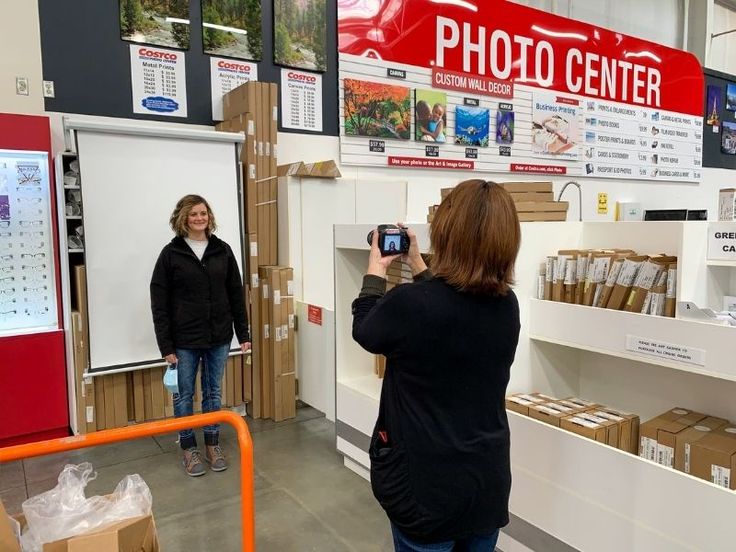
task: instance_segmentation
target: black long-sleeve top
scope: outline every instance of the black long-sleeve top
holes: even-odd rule
[[[520,331],[518,302],[513,292],[497,297],[462,292],[426,271],[413,283],[396,287],[384,296],[385,279],[366,275],[361,295],[353,302],[353,337],[366,351],[387,356],[386,371],[381,394],[379,414],[370,445],[371,481],[374,493],[393,523],[413,540],[426,543],[447,541],[492,532],[508,523],[508,503],[511,484],[510,461],[510,436],[504,400]]]

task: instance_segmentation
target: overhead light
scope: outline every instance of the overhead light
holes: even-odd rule
[[[655,54],[649,51],[644,51],[640,52],[628,52],[624,54],[624,58],[650,58],[658,63],[662,62],[661,58]]]
[[[558,38],[568,38],[586,41],[588,40],[588,37],[584,35],[579,33],[565,32],[561,32],[549,30],[541,27],[537,25],[532,25],[531,29],[536,31],[547,36]]]
[[[478,7],[468,1],[464,0],[430,0],[431,3],[440,4],[451,5],[464,8],[470,10],[474,12],[478,12]]]
[[[243,29],[239,29],[237,28],[220,25],[204,22],[202,23],[203,27],[205,27],[232,33],[244,35],[247,35],[247,31]]]

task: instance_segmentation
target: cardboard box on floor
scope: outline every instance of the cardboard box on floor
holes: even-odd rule
[[[82,534],[53,542],[44,544],[41,552],[117,552],[121,551],[150,552],[161,552],[154,520],[152,515],[146,515],[122,520]],[[21,552],[21,547],[12,529],[8,514],[0,500],[0,551],[5,552]],[[21,532],[26,525],[24,516],[20,514],[11,518],[20,523]]]

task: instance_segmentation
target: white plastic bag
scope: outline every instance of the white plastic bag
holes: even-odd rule
[[[26,519],[27,529],[20,539],[23,552],[41,552],[43,544],[84,533],[110,523],[151,513],[152,498],[149,488],[138,474],[126,476],[117,486],[115,490],[109,497],[95,496],[86,499],[84,490],[88,483],[97,477],[90,463],[86,462],[78,465],[66,465],[59,476],[57,486],[51,490],[28,499],[21,506]]]

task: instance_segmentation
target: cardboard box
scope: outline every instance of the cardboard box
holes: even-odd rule
[[[667,448],[672,442],[667,434],[678,433],[684,429],[692,426],[708,416],[682,408],[674,408],[640,425],[640,437],[639,456],[664,465],[669,465],[669,458],[670,452]],[[664,438],[663,446],[660,450],[659,441],[660,437]],[[671,451],[672,457],[674,457],[674,450]]]
[[[272,344],[271,311],[270,307],[271,299],[271,294],[270,290],[272,285],[269,273],[270,267],[259,267],[260,289],[261,287],[260,302],[260,313],[261,317],[260,324],[261,332],[260,339],[261,385],[261,414],[263,418],[268,418],[272,417],[272,404],[271,400],[272,394],[273,371],[272,366],[272,354],[271,350]]]
[[[529,415],[529,409],[531,406],[540,405],[557,402],[559,399],[535,392],[536,393],[518,393],[506,397],[506,408],[524,415]]]
[[[598,285],[596,291],[596,295],[594,299],[594,306],[605,309],[613,292],[614,287],[622,269],[625,259],[621,258],[613,258],[611,262],[608,274],[605,281]]]
[[[310,178],[340,178],[342,175],[336,163],[332,160],[310,163],[297,162],[285,165],[281,165],[277,167],[277,176],[296,176]]]
[[[450,193],[455,189],[453,188],[445,188],[441,189],[441,200],[443,200],[450,195]]]
[[[687,473],[691,473],[691,449],[692,445],[713,431],[729,424],[728,420],[712,417],[707,417],[681,432],[676,438],[674,464],[674,468],[680,471]]]
[[[691,445],[691,475],[695,476],[732,490],[736,490],[736,483],[733,478],[736,473],[736,426],[728,425],[712,431],[707,435]]]
[[[384,378],[386,366],[386,357],[382,355],[374,355],[374,372],[380,379]],[[507,408],[509,408],[508,405],[508,398],[507,401]],[[528,408],[527,411],[528,414]]]
[[[277,153],[278,131],[278,85],[275,83],[269,83],[269,113],[270,141],[271,145],[270,150],[270,175],[273,176],[277,174]]]
[[[560,250],[558,253],[556,263],[553,263],[552,290],[552,300],[558,302],[564,302],[566,295],[565,285],[568,274],[568,263],[572,263],[569,267],[577,266],[577,260],[578,250]]]
[[[736,189],[732,188],[728,188],[719,190],[719,200],[718,221],[736,221]]]
[[[553,193],[553,186],[552,182],[503,182],[498,184],[510,193],[532,192]]]
[[[560,428],[598,442],[607,443],[608,429],[602,424],[598,423],[580,415],[565,417],[560,420]]]
[[[549,191],[547,192],[511,192],[510,194],[514,203],[527,202],[550,202],[554,201],[553,192]]]
[[[246,407],[247,414],[256,420],[263,416],[262,405],[262,389],[263,385],[262,378],[262,356],[263,352],[261,306],[261,297],[262,291],[259,286],[251,289],[250,295],[251,309],[252,317],[250,321],[252,350],[250,355],[251,363],[252,392],[251,399]],[[256,275],[259,280],[260,276]]]
[[[522,202],[516,202],[515,206],[518,213],[527,212],[535,213],[542,212],[568,212],[569,202],[563,202],[547,201],[543,202],[524,201]]]
[[[641,313],[645,303],[647,295],[656,284],[665,266],[649,258],[640,268],[631,290],[623,308],[623,311]]]
[[[520,222],[558,222],[567,220],[567,211],[563,212],[540,212],[530,213],[526,212],[522,213],[516,213]]]
[[[569,417],[584,411],[584,409],[578,408],[572,408],[554,403],[549,402],[539,405],[529,406],[529,416],[533,418],[556,427],[560,427],[560,423],[563,418]]]
[[[617,448],[621,450],[629,452],[636,455],[639,451],[639,434],[640,420],[638,415],[620,411],[609,407],[601,407],[594,412],[598,416],[615,422],[619,424],[618,437],[619,437]]]
[[[148,552],[161,552],[154,520],[152,515],[146,515],[115,522],[82,534],[49,543],[43,545],[42,552],[110,552],[125,551]],[[0,500],[0,549],[4,552],[20,552],[21,548],[9,521],[9,516]],[[22,513],[11,517],[20,524],[22,532],[26,526],[26,520]]]
[[[250,81],[235,88],[223,96],[223,117],[227,121],[242,113],[256,113],[257,107],[255,93],[257,81]]]
[[[664,316],[674,318],[676,309],[677,279],[678,270],[676,261],[668,265],[668,270],[667,287],[665,299]]]
[[[648,259],[648,256],[633,256],[625,259],[612,290],[606,306],[607,309],[618,310],[622,309],[641,268]]]

